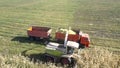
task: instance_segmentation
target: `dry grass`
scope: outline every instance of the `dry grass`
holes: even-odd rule
[[[93,47],[95,48],[91,48],[83,50],[80,54],[80,57],[77,58],[79,67],[82,68],[120,68],[120,60],[119,56],[116,55],[111,52],[110,52],[106,49],[105,49],[98,47]]]
[[[114,54],[106,49],[105,49],[98,47],[93,47],[95,48],[91,48],[80,51],[80,55],[79,53],[80,56],[79,56],[74,57],[78,60],[77,64],[78,62],[78,67],[81,68],[120,68],[120,60],[119,56]]]
[[[31,61],[29,61],[29,58],[19,55],[10,56],[6,55],[1,55],[0,53],[0,68],[57,68],[55,65],[51,64],[44,64],[41,62],[37,62],[35,63]]]

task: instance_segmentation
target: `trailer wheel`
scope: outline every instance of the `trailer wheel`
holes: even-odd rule
[[[38,41],[41,39],[39,37],[35,37],[35,40]]]
[[[45,38],[47,39],[43,39],[44,44],[48,44],[49,42],[49,38]]]
[[[70,63],[71,62],[67,59],[69,58],[62,58],[60,61],[60,62],[62,65],[66,65]]]
[[[36,40],[35,39],[35,37],[31,36],[29,36],[29,39],[32,41]]]

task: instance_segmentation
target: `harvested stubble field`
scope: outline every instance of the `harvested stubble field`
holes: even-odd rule
[[[45,46],[39,42],[32,42],[28,40],[26,32],[26,29],[31,25],[43,26],[52,27],[53,31],[52,35],[58,27],[68,28],[70,25],[72,28],[76,28],[81,30],[89,34],[91,39],[91,46],[89,49],[85,49],[85,50],[81,56],[81,62],[77,62],[81,65],[78,65],[79,67],[84,68],[119,68],[120,64],[120,57],[119,59],[120,53],[120,1],[118,0],[67,0],[1,0],[0,3],[0,67],[5,68],[16,68],[20,67],[24,68],[28,67],[29,68],[41,68],[40,66],[44,66],[42,68],[55,66],[53,65],[48,66],[48,64],[36,63],[35,65],[34,63],[29,61],[28,58],[26,58],[20,55],[18,55],[27,50],[29,50],[25,53],[29,55],[34,54],[36,54],[43,53],[45,49],[44,50]]]

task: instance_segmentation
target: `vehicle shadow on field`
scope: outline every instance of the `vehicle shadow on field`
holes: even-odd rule
[[[28,50],[26,50],[21,53],[21,55],[29,58],[31,60],[29,61],[35,62],[33,63],[40,62],[45,63],[45,59],[44,61],[45,57],[44,59],[44,53],[34,54],[27,55],[27,53],[26,55],[27,51],[32,50],[30,49]]]
[[[27,37],[19,36],[15,37],[10,41],[16,41],[22,43],[32,43],[39,44],[43,44],[44,46],[45,42],[45,41],[40,39],[36,40],[31,40]]]

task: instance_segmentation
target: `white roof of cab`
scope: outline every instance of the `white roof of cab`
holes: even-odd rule
[[[79,43],[74,42],[72,41],[68,41],[67,44],[67,46],[74,48],[79,48]]]

